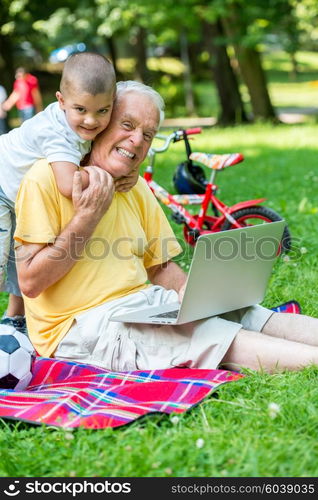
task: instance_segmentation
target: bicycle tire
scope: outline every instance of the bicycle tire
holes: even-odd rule
[[[273,222],[278,221],[283,219],[278,213],[271,209],[267,207],[263,206],[254,206],[237,210],[230,215],[237,221],[241,223],[245,223],[245,225],[254,225],[251,220],[250,224],[245,222],[251,219],[260,219],[266,222]],[[281,251],[286,253],[291,250],[292,243],[291,234],[286,224],[286,226],[283,233]],[[222,226],[220,231],[224,231],[235,228],[230,221],[226,220]]]

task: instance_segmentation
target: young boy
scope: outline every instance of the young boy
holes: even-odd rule
[[[110,120],[115,94],[115,74],[112,64],[100,54],[85,52],[70,56],[65,63],[60,84],[60,91],[56,92],[57,102],[51,104],[44,110],[25,122],[19,127],[0,137],[0,284],[3,288],[4,274],[8,267],[6,290],[10,293],[8,308],[4,317],[0,323],[11,324],[17,328],[26,331],[25,325],[23,300],[19,290],[14,263],[7,256],[13,256],[12,241],[15,225],[14,203],[20,183],[24,175],[37,159],[45,158],[50,162],[60,191],[64,196],[71,198],[74,172],[78,169],[82,159],[90,150],[92,141],[106,128]],[[88,173],[81,169],[83,190],[88,186]],[[138,172],[130,180],[129,189],[137,182]],[[127,190],[127,186],[120,190]]]

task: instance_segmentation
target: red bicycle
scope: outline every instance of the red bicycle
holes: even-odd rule
[[[261,205],[267,198],[262,198],[245,201],[229,206],[216,197],[218,187],[215,183],[216,174],[228,167],[233,166],[243,161],[244,157],[239,153],[224,154],[220,155],[192,152],[189,141],[188,136],[200,133],[200,128],[177,130],[169,135],[157,134],[156,139],[164,140],[164,145],[158,148],[151,147],[148,154],[150,160],[144,171],[144,177],[150,188],[158,200],[172,211],[171,217],[177,224],[183,224],[184,237],[187,243],[194,246],[199,236],[203,234],[243,227],[260,223],[267,223],[282,220],[281,216],[273,210]],[[168,150],[170,145],[181,140],[185,142],[187,160],[179,165],[174,177],[175,185],[179,193],[183,189],[182,180],[191,178],[194,182],[186,184],[183,194],[171,194],[153,179],[155,156]],[[289,251],[291,247],[291,236],[287,225],[282,236],[281,251]],[[194,160],[211,169],[210,177],[207,182],[203,169],[194,163]],[[186,210],[185,205],[200,205],[199,213],[195,215]],[[212,215],[207,213],[210,206],[212,210]],[[191,194],[190,188],[194,188]]]

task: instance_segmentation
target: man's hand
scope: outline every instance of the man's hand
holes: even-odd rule
[[[97,222],[99,221],[108,209],[112,201],[114,193],[114,182],[112,176],[104,170],[95,166],[89,166],[84,169],[89,175],[89,185],[84,191],[82,188],[82,179],[79,170],[74,173],[72,197],[73,205],[76,213],[82,217]]]
[[[138,180],[139,174],[139,167],[137,167],[131,171],[127,176],[122,177],[115,180],[115,190],[119,192],[125,192],[129,191],[132,187],[134,187]]]

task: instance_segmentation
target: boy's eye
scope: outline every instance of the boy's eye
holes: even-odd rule
[[[109,112],[109,108],[102,108],[104,109],[100,109],[99,112],[101,114],[107,114]]]
[[[80,113],[84,113],[85,112],[85,108],[81,107],[77,107],[74,109]]]

